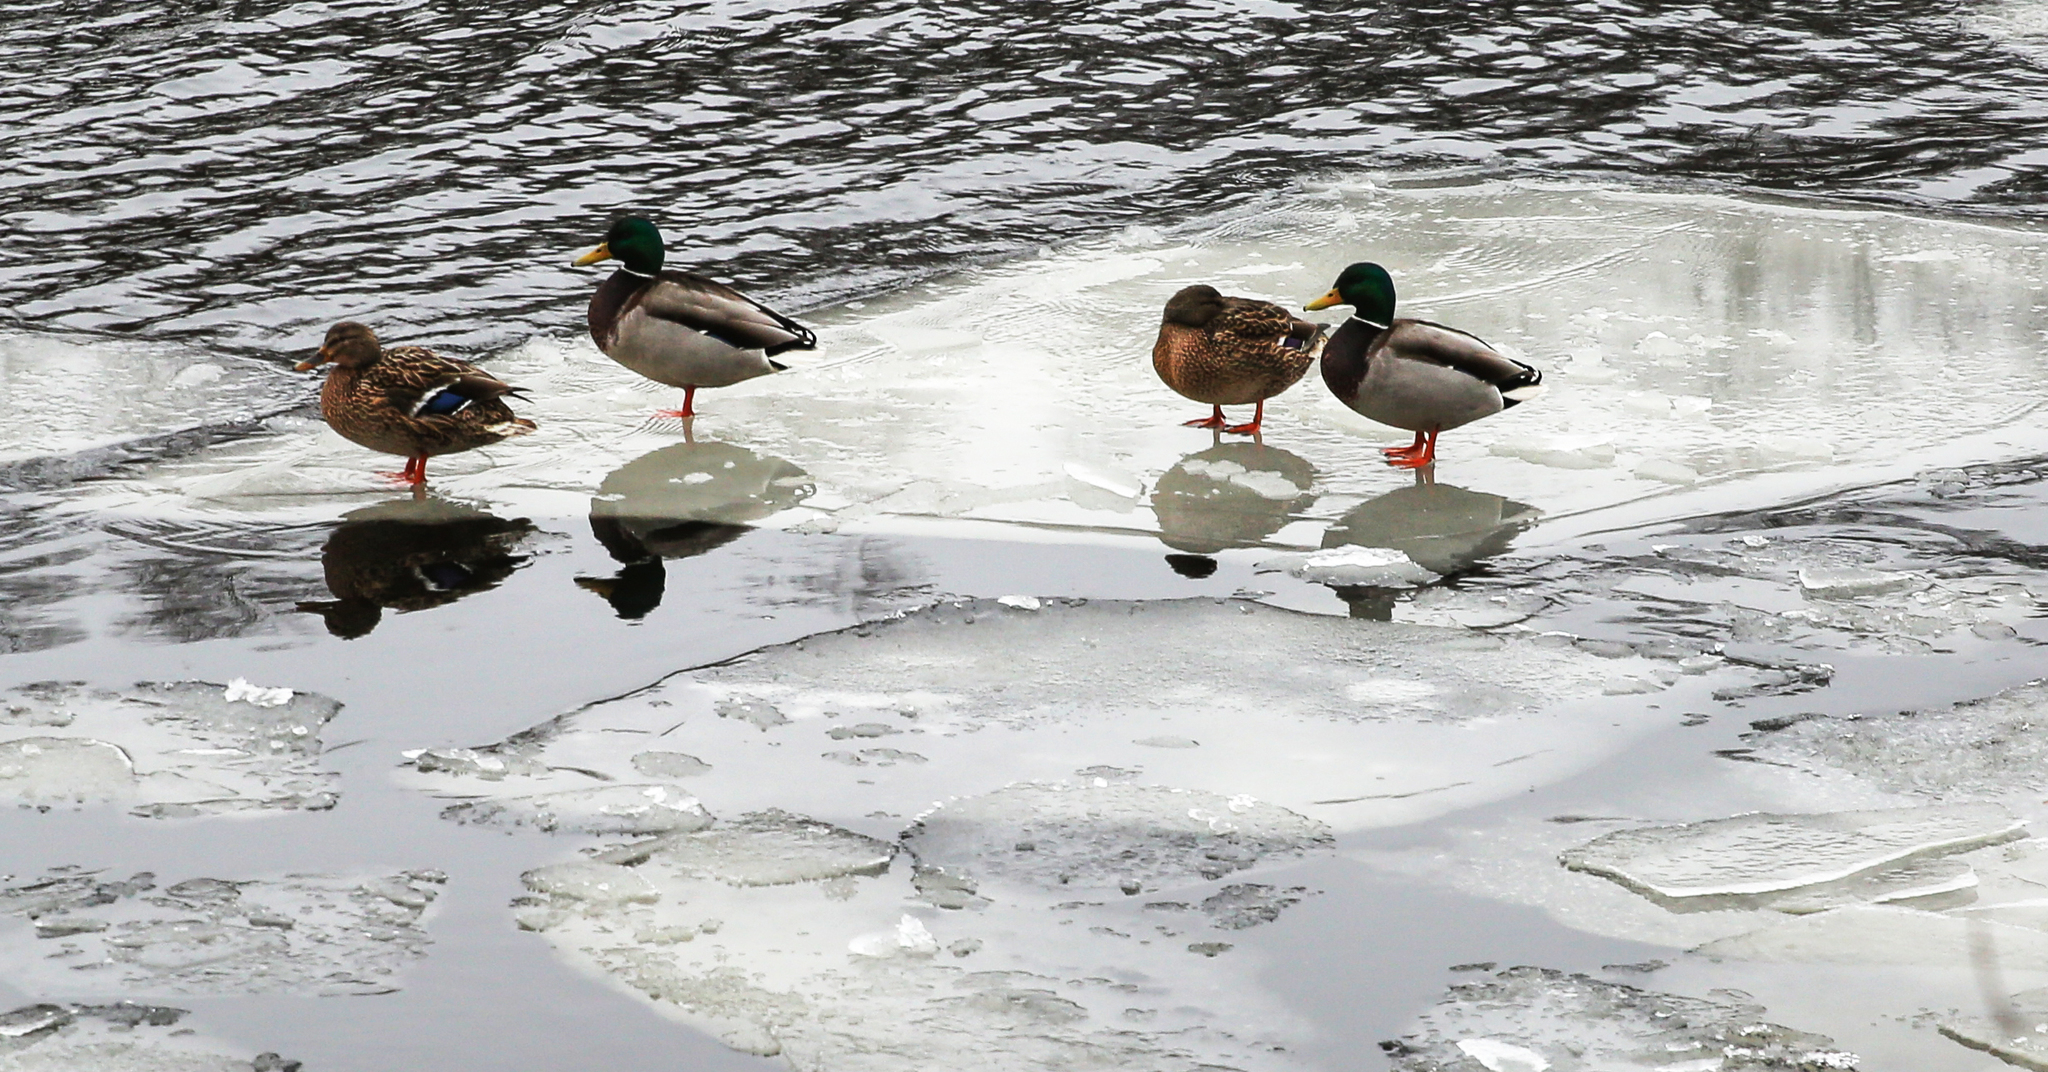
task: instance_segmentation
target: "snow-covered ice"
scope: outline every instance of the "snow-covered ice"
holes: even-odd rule
[[[0,1072],[297,1072],[302,1064],[269,1052],[248,1057],[231,1057],[222,1051],[233,1047],[201,1035],[185,1024],[186,1009],[126,1002],[95,1004],[46,1002],[18,1007],[0,1014]]]

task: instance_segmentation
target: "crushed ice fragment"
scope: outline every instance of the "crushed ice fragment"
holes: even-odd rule
[[[1173,749],[1185,749],[1199,747],[1200,742],[1188,737],[1169,735],[1158,735],[1136,739],[1132,743],[1146,747]],[[1108,779],[1096,779],[1106,784]]]
[[[1525,440],[1496,442],[1489,447],[1490,453],[1499,456],[1515,458],[1542,466],[1567,469],[1593,469],[1611,466],[1616,456],[1613,442],[1605,437],[1577,435],[1537,436]]]
[[[694,756],[679,752],[665,751],[645,751],[633,755],[629,762],[636,772],[650,778],[669,778],[692,777],[703,775],[712,769],[710,764]]]
[[[281,687],[267,688],[253,685],[244,678],[236,677],[224,689],[223,697],[226,703],[241,701],[259,707],[279,707],[290,702],[294,694],[292,689]]]
[[[1532,1050],[1496,1039],[1474,1038],[1457,1041],[1457,1049],[1477,1061],[1491,1072],[1545,1072],[1552,1066],[1548,1060]]]
[[[1004,606],[1027,611],[1035,611],[1041,609],[1043,604],[1038,598],[1027,595],[1006,595],[997,598],[996,602]]]
[[[1213,941],[1203,941],[1187,944],[1188,951],[1207,957],[1214,957],[1233,948],[1232,943]]]
[[[1925,585],[1926,581],[1914,574],[1873,570],[1857,567],[1809,567],[1798,570],[1797,577],[1801,590],[1809,596],[1826,599],[1852,599],[1857,597],[1891,593]]]
[[[918,918],[906,914],[902,916],[893,931],[859,936],[849,941],[849,951],[857,955],[871,957],[905,956],[928,957],[936,953],[939,948],[937,941]]]
[[[1774,893],[1842,880],[1910,857],[1942,854],[2023,837],[2026,823],[1989,804],[1940,806],[1812,814],[1758,813],[1681,825],[1617,831],[1561,854],[1560,860],[1567,868],[1601,875],[1643,893],[1669,899]]]
[[[771,809],[692,833],[676,834],[615,850],[601,858],[622,862],[655,859],[667,867],[741,886],[767,886],[816,881],[848,875],[872,875],[886,871],[895,852],[894,845],[822,822]]]

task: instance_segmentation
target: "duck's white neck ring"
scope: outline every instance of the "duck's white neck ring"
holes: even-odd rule
[[[640,278],[649,279],[655,278],[654,273],[642,273],[621,265],[618,270],[626,274],[632,275]]]
[[[1350,319],[1365,323],[1374,328],[1382,330],[1387,330],[1390,325],[1368,319],[1354,314]]]

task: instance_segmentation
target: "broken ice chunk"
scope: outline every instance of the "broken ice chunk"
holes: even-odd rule
[[[225,687],[223,697],[226,703],[245,702],[258,707],[277,707],[289,703],[294,694],[292,689],[280,687],[265,688],[253,685],[244,678],[236,677]]]
[[[1271,856],[1291,856],[1328,845],[1333,837],[1324,824],[1271,804],[1255,803],[1234,811],[1230,799],[1215,794],[1167,787],[1111,784],[1078,787],[1040,783],[1018,783],[984,796],[954,801],[923,816],[906,833],[903,842],[921,866],[972,879],[1000,879],[1042,889],[1118,893],[1126,880],[1153,888],[1222,877]]]
[[[1826,599],[1852,599],[1863,596],[1891,593],[1926,586],[1927,582],[1915,574],[1873,570],[1856,567],[1810,567],[1799,569],[1797,577],[1801,590],[1810,597]]]
[[[1613,832],[1559,856],[1567,868],[1601,875],[1645,894],[1671,899],[1773,893],[1837,881],[1911,857],[1944,854],[2022,837],[2026,823],[1991,805],[1956,805],[1799,815],[1758,813],[1680,825]]]
[[[815,881],[846,875],[874,875],[886,871],[895,852],[894,845],[822,822],[771,809],[697,832],[673,835],[610,851],[599,858],[625,864],[654,859],[666,866],[739,886],[763,886]]]
[[[1854,1069],[1857,1056],[1837,1049],[1830,1038],[1764,1022],[1762,1006],[1649,991],[1586,976],[1533,967],[1514,967],[1487,978],[1452,984],[1442,1002],[1420,1016],[1415,1032],[1379,1044],[1392,1059],[1395,1072],[1448,1072],[1477,1064],[1493,1072],[1540,1072],[1551,1067],[1609,1072],[1713,1072]]]
[[[1309,891],[1303,887],[1281,888],[1265,884],[1248,883],[1229,885],[1200,903],[1201,910],[1210,916],[1215,926],[1222,929],[1239,930],[1274,921],[1287,908],[1298,903]]]
[[[869,957],[909,956],[926,957],[934,955],[939,949],[938,943],[922,922],[915,917],[905,914],[892,931],[858,936],[849,942],[849,951],[857,955]]]
[[[1539,1054],[1526,1048],[1495,1039],[1475,1038],[1457,1041],[1458,1050],[1477,1061],[1491,1072],[1547,1072],[1552,1064]]]
[[[1040,610],[1042,603],[1038,598],[1026,595],[1007,595],[997,598],[996,602],[1001,605],[1015,609],[1030,611]]]
[[[679,752],[665,751],[645,751],[634,754],[629,762],[636,772],[651,778],[668,778],[691,777],[703,775],[712,769],[710,764],[694,756]]]
[[[1954,1016],[1938,1025],[1939,1034],[1970,1048],[1986,1052],[2013,1066],[2034,1070],[2048,1070],[2048,987],[2012,995],[2000,1018],[1964,1017]]]
[[[1988,698],[1923,710],[1846,719],[1818,718],[1777,726],[1757,739],[1757,756],[1803,768],[1832,768],[1889,792],[1917,794],[1931,799],[1998,799],[2048,790],[2048,735],[2039,731],[2048,708],[2048,685],[2036,683],[2017,687]]]
[[[1536,436],[1525,440],[1496,442],[1488,448],[1493,455],[1515,458],[1539,465],[1567,469],[1590,469],[1603,468],[1613,464],[1616,454],[1612,440],[1605,437],[1581,435],[1562,435],[1558,436]]]
[[[442,811],[442,817],[466,824],[505,826],[529,826],[548,833],[569,832],[599,835],[641,836],[702,830],[714,821],[695,797],[666,785],[614,785],[521,797],[480,800],[454,805]]]
[[[25,803],[64,802],[81,804],[124,798],[133,790],[135,775],[133,764],[125,750],[103,741],[76,738],[30,737],[0,743],[0,790],[19,797]]]
[[[530,891],[552,897],[600,905],[614,905],[626,903],[654,903],[660,895],[647,880],[631,868],[599,862],[575,861],[536,868],[522,874],[521,880]]]
[[[1281,555],[1261,561],[1255,567],[1256,572],[1285,572],[1294,577],[1331,586],[1411,587],[1429,584],[1438,579],[1438,575],[1418,565],[1402,551],[1390,548],[1355,546],[1346,546],[1309,553]]]

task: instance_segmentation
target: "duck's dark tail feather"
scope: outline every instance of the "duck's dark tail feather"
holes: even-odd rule
[[[1503,400],[1503,408],[1508,408],[1525,401],[1529,401],[1541,396],[1547,392],[1547,386],[1543,385],[1541,371],[1533,367],[1517,362],[1524,371],[1524,374],[1504,383],[1497,385]]]

